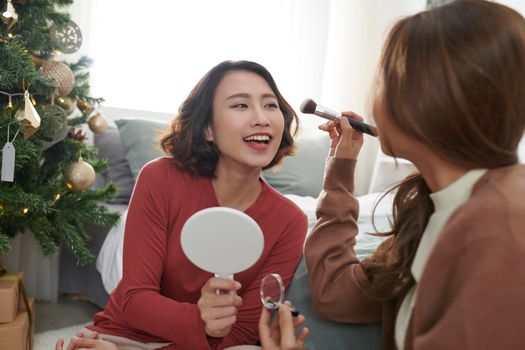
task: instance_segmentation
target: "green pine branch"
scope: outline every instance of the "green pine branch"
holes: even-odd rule
[[[11,248],[9,241],[10,238],[6,235],[4,233],[0,232],[0,255],[3,254],[7,253]]]
[[[13,40],[6,43],[0,44],[0,90],[12,93],[18,93],[23,92],[23,82],[29,83],[29,91],[40,95],[51,96],[55,88],[52,81],[39,74],[36,69],[29,54],[19,40]],[[23,96],[15,97],[14,102],[23,105]],[[5,95],[1,95],[2,99],[6,99]]]
[[[29,85],[29,91],[36,101],[35,108],[41,118],[40,130],[26,139],[24,123],[15,118],[24,111],[25,103],[23,96],[13,96],[14,108],[8,108],[8,97],[0,94],[0,140],[12,140],[16,152],[14,182],[0,181],[0,254],[8,252],[10,248],[10,240],[19,234],[32,234],[46,256],[55,254],[62,245],[71,251],[81,265],[95,259],[87,244],[90,238],[84,227],[86,223],[108,226],[116,225],[120,214],[111,212],[100,203],[114,197],[116,189],[112,183],[100,188],[90,188],[76,193],[67,187],[63,174],[71,163],[78,161],[80,156],[93,167],[96,173],[103,171],[107,168],[107,160],[98,159],[98,148],[68,137],[62,140],[54,140],[66,127],[84,125],[90,115],[86,109],[80,117],[61,121],[46,112],[55,91],[55,81],[41,75],[33,62],[35,57],[50,61],[54,50],[50,34],[50,26],[64,24],[70,20],[70,15],[61,9],[74,0],[29,0],[23,4],[13,3],[20,19],[10,30],[0,21],[0,90],[11,94],[20,93]],[[88,70],[92,62],[89,58],[83,57],[77,62],[69,65],[75,77],[75,85],[68,97],[92,104],[100,103],[104,99],[91,97]],[[0,0],[0,6],[5,7],[5,1]],[[0,141],[0,149],[4,144]],[[0,162],[3,156],[0,152]]]
[[[70,20],[70,14],[59,11],[62,7],[72,4],[74,0],[30,0],[23,5],[14,3],[19,18],[17,22],[10,31],[4,26],[3,37],[6,37],[8,32],[12,33],[32,55],[38,56],[47,59],[51,56],[53,49],[49,32],[49,28],[52,23],[62,24]]]

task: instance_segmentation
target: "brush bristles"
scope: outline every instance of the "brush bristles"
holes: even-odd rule
[[[311,99],[307,99],[301,104],[300,109],[300,111],[303,113],[313,114],[315,111],[317,106],[316,102]]]

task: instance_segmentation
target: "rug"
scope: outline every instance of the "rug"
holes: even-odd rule
[[[77,332],[83,329],[86,324],[81,324],[59,329],[44,332],[35,334],[35,342],[33,350],[54,350],[57,340],[62,336],[65,340],[65,346],[66,348],[70,338]]]
[[[85,323],[65,328],[54,330],[44,332],[35,334],[35,342],[33,350],[54,350],[57,340],[62,336],[65,340],[64,350],[66,348],[70,338],[77,332],[82,329],[89,323]],[[231,347],[225,350],[260,350],[261,348],[257,346],[245,345]]]

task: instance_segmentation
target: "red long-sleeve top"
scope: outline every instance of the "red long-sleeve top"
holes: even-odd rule
[[[256,221],[263,231],[265,240],[262,256],[253,267],[234,276],[243,286],[237,293],[243,298],[243,303],[238,313],[236,322],[227,336],[218,341],[206,338],[205,327],[196,304],[200,296],[200,289],[212,275],[193,265],[186,257],[180,245],[180,232],[185,221],[198,210],[219,205],[210,178],[190,174],[181,170],[171,158],[159,158],[147,164],[140,173],[130,202],[125,229],[123,268],[123,278],[111,295],[105,309],[94,316],[94,325],[87,327],[94,331],[128,338],[143,342],[173,342],[168,349],[219,349],[242,344],[255,344],[258,338],[257,325],[261,307],[259,292],[260,281],[267,273],[280,273],[286,286],[290,283],[301,256],[307,228],[307,217],[298,207],[262,180],[262,192],[258,198],[245,212]]]

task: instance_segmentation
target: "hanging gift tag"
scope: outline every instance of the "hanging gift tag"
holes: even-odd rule
[[[15,149],[14,145],[10,142],[6,142],[3,148],[2,153],[2,162],[1,177],[1,181],[5,181],[12,182],[14,181],[15,154]]]

